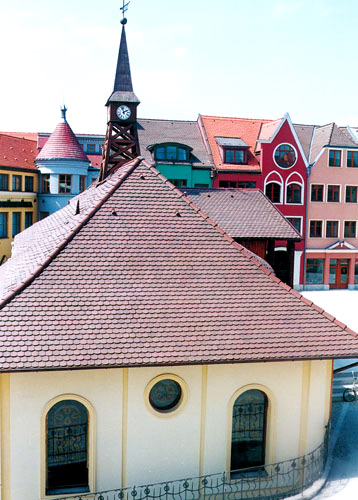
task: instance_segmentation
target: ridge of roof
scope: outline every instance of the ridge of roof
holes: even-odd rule
[[[52,251],[40,265],[27,276],[27,278],[10,291],[7,296],[0,300],[0,310],[7,304],[17,295],[35,280],[42,272],[67,245],[81,229],[103,205],[125,180],[137,167],[142,161],[143,157],[137,157],[136,159],[126,164],[122,167],[123,171],[123,174],[112,187],[98,202],[89,212],[63,239]],[[102,185],[103,181],[97,184],[98,185]]]
[[[142,120],[160,122],[164,122],[183,123],[191,123],[195,124],[198,122],[195,120],[188,120],[174,119],[170,119],[152,118],[143,118],[139,117],[138,120],[140,121]]]
[[[0,132],[0,136],[4,136],[8,137],[12,139],[24,141],[28,141],[36,144],[36,139],[32,139],[28,137],[19,136],[15,135],[12,135],[12,133]]]

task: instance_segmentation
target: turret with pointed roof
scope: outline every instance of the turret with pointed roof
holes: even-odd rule
[[[136,109],[140,102],[133,91],[125,29],[126,20],[124,17],[121,22],[122,26],[121,38],[119,50],[113,91],[106,104],[108,107],[108,120],[106,137],[103,150],[103,154],[99,179],[101,181],[105,179],[109,173],[115,170],[128,161],[137,157],[140,153],[137,129],[137,114]]]

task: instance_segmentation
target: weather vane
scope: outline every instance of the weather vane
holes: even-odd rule
[[[122,11],[122,15],[123,17],[121,21],[121,25],[122,23],[123,25],[127,23],[127,19],[124,16],[125,12],[128,10],[128,6],[130,2],[130,1],[123,0],[123,4],[121,8],[120,6],[120,10]]]

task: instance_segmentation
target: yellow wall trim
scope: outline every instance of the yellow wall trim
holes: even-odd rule
[[[207,388],[208,366],[203,364],[202,369],[202,373],[201,396],[201,411],[200,434],[200,447],[199,470],[199,476],[202,476],[204,473],[204,467],[205,445],[205,441],[206,419],[207,397]]]
[[[122,449],[121,472],[121,487],[124,488],[126,487],[127,475],[127,446],[128,424],[128,368],[123,368],[122,391]]]
[[[300,427],[299,435],[298,456],[302,456],[306,453],[307,449],[307,441],[308,421],[309,401],[311,378],[311,361],[302,361],[302,379],[301,402]]]

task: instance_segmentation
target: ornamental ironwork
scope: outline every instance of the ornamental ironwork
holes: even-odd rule
[[[300,493],[311,485],[322,476],[327,457],[329,437],[329,426],[328,424],[323,443],[310,453],[298,458],[259,467],[254,467],[191,478],[106,491],[80,494],[72,497],[66,495],[66,500],[196,500],[200,498],[207,500],[242,500],[246,499],[265,500],[281,500]]]

